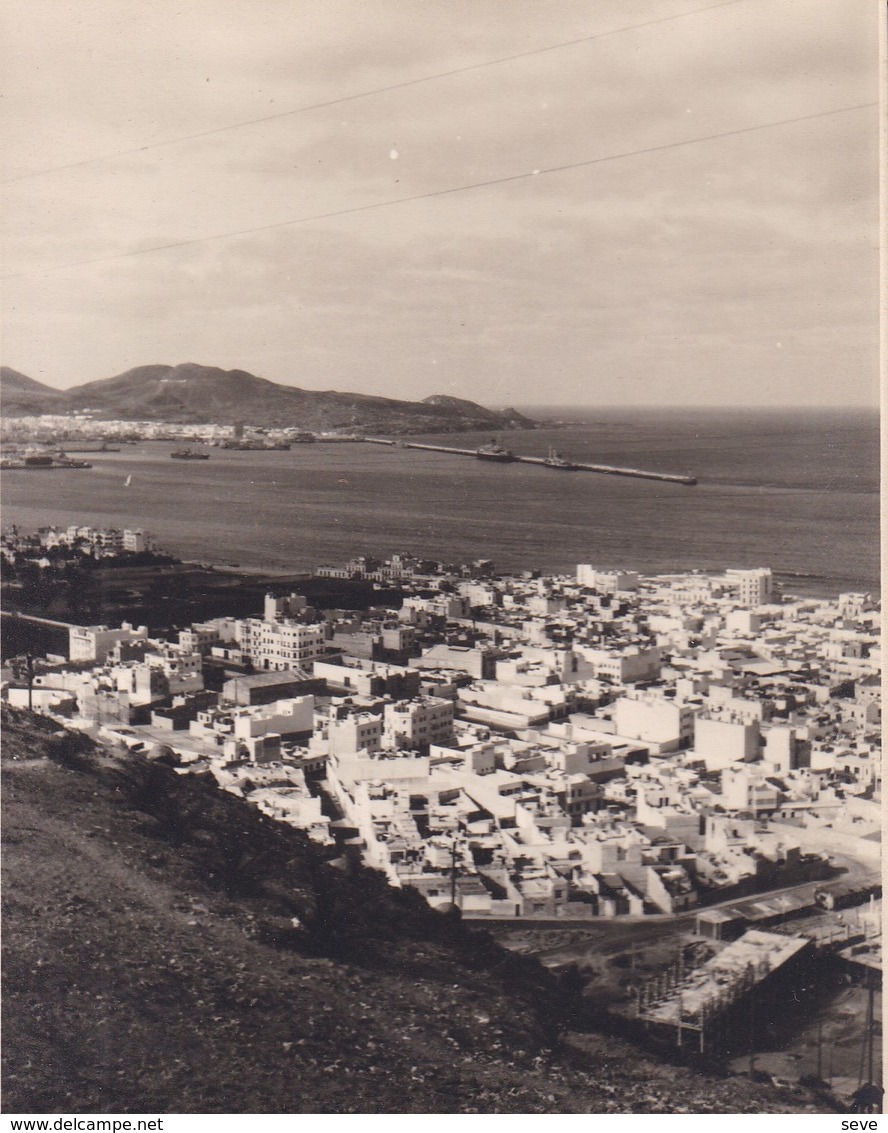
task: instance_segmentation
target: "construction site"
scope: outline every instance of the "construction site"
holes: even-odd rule
[[[679,917],[567,926],[550,921],[536,925],[498,925],[498,936],[521,953],[535,956],[554,971],[572,970],[584,981],[583,1000],[608,1017],[614,1032],[658,1050],[667,1060],[703,1061],[713,1068],[773,1083],[799,1097],[808,1088],[849,1106],[863,1086],[881,1083],[881,886],[871,875],[846,876],[827,882],[690,911]]]
[[[882,966],[881,901],[871,896],[867,905],[853,907],[795,910],[788,907],[768,930],[749,927],[749,917],[774,918],[779,899],[755,902],[742,909],[701,910],[695,918],[695,937],[707,940],[709,951],[679,946],[674,963],[632,985],[634,1017],[653,1041],[705,1056],[727,1057],[733,1070],[768,1078],[790,1089],[801,1080],[824,1085],[847,1101],[881,1081],[881,998]],[[692,959],[705,957],[697,966]]]
[[[808,938],[750,929],[699,967],[688,971],[679,962],[637,987],[636,995],[636,1017],[649,1027],[662,1028],[679,1048],[692,1041],[703,1054],[708,1047],[722,1046],[729,1028],[734,1026],[737,1007],[742,1005],[751,1015],[756,995],[761,993],[767,981],[779,979],[786,984],[799,972],[803,961],[813,953],[816,947]]]

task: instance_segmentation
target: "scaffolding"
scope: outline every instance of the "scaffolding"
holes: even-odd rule
[[[695,1041],[701,1054],[723,1035],[729,1010],[735,1005],[752,994],[757,987],[811,944],[807,938],[750,930],[718,955],[692,971],[687,971],[682,963],[671,966],[636,989],[636,1017],[646,1024],[668,1028],[673,1034],[678,1048]]]

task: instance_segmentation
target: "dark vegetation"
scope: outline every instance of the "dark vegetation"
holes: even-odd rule
[[[331,861],[300,833],[273,821],[202,776],[181,775],[162,763],[118,755],[41,717],[4,709],[4,1087],[6,1112],[366,1112],[784,1112],[795,1107],[766,1086],[666,1065],[614,1038],[591,1034],[576,970],[560,978],[452,917],[432,912],[413,891],[390,889],[380,875],[348,860]]]
[[[392,588],[375,590],[369,582],[318,578],[283,579],[183,564],[165,555],[150,563],[129,562],[134,556],[122,556],[118,559],[85,559],[58,571],[40,568],[29,562],[4,571],[2,590],[3,611],[27,614],[78,624],[119,624],[123,621],[147,625],[151,632],[165,633],[193,622],[220,616],[248,617],[260,615],[265,593],[302,593],[318,608],[365,610],[377,604],[396,609],[401,603],[402,591]],[[3,653],[4,658],[25,650],[65,652],[68,645],[55,634],[39,633],[14,624],[14,617],[5,617]]]

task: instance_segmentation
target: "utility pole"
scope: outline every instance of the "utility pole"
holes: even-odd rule
[[[676,973],[678,995],[677,1010],[678,1015],[677,1034],[677,1044],[680,1049],[682,1047],[683,1037],[682,1023],[683,1001],[682,989],[684,976],[684,949],[682,941],[679,939]]]
[[[26,654],[26,672],[28,696],[28,711],[33,712],[33,690],[34,668],[34,660],[33,656],[30,652]]]
[[[870,984],[870,972],[867,968],[865,979],[865,987],[867,991],[867,1007],[862,1044],[861,1045],[858,1078],[858,1090],[865,1082],[864,1074],[869,1054],[869,1065],[872,1065],[871,1046],[871,1013],[872,1001],[869,996]]]
[[[455,831],[452,838],[451,853],[451,888],[450,897],[452,905],[456,906],[456,891],[457,869],[457,853],[458,845]]]
[[[682,1024],[683,1003],[681,986],[679,984],[677,1003],[677,1047],[681,1050],[683,1037]]]
[[[749,1061],[749,1075],[751,1081],[754,1077],[756,1057],[755,1050],[755,988],[754,984],[750,987],[749,994],[749,1042],[750,1046]]]
[[[868,1053],[868,1075],[867,1082],[875,1084],[874,1078],[875,1028],[875,1015],[874,1011],[875,1001],[875,983],[873,970],[868,967],[868,1007],[867,1016],[868,1022],[867,1031]]]

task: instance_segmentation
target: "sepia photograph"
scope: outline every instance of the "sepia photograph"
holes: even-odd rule
[[[130,1128],[168,1133],[164,1115],[857,1115],[883,1112],[882,1026],[879,141],[884,4],[852,0],[6,0],[2,19],[2,369],[0,373],[3,1114],[133,1116]],[[104,1129],[107,1125],[12,1124],[10,1129]]]

